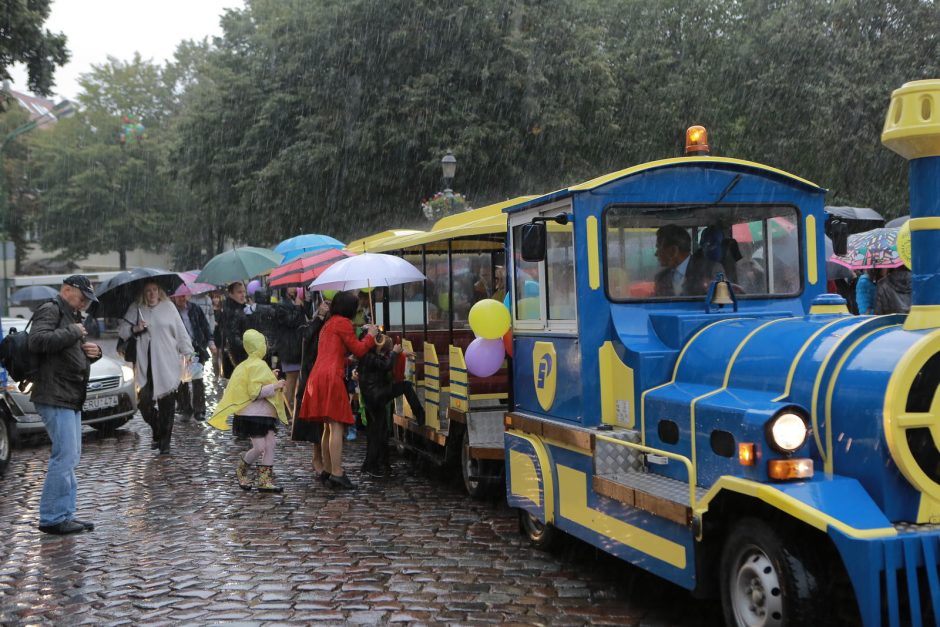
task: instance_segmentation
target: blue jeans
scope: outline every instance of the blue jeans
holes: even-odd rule
[[[74,471],[79,461],[81,452],[81,430],[80,411],[58,406],[35,403],[35,407],[42,418],[52,443],[51,453],[40,502],[40,525],[44,526],[57,524],[72,518],[76,508],[77,482]]]

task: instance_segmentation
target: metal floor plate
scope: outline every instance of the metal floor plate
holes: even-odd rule
[[[619,472],[614,474],[598,475],[606,479],[636,490],[689,507],[689,490],[688,483],[652,473],[632,472]],[[701,500],[708,490],[701,487],[696,487],[696,499]]]

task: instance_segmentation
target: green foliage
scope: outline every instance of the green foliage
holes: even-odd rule
[[[82,257],[92,253],[119,251],[121,267],[126,266],[126,251],[138,248],[154,250],[165,247],[172,240],[173,230],[169,229],[178,197],[174,184],[163,168],[166,158],[164,145],[171,89],[163,83],[160,67],[137,59],[127,64],[113,59],[103,66],[96,66],[82,78],[83,92],[78,98],[85,108],[75,116],[58,122],[54,128],[36,138],[37,161],[42,164],[38,179],[43,192],[40,222],[41,241],[44,248],[59,251],[64,258]],[[118,138],[124,113],[139,116],[148,126],[146,139],[121,145]]]
[[[442,188],[439,159],[450,148],[460,161],[453,186],[475,206],[525,193],[545,192],[641,162],[681,155],[684,129],[695,122],[708,126],[714,154],[756,160],[791,171],[831,189],[830,202],[872,206],[891,217],[906,208],[904,163],[878,144],[889,92],[909,80],[940,76],[940,12],[934,0],[859,3],[852,0],[464,0],[246,0],[245,8],[222,16],[223,35],[211,42],[182,42],[173,61],[162,68],[139,58],[93,68],[83,83],[85,114],[54,132],[64,146],[48,145],[47,226],[78,220],[104,224],[110,230],[91,246],[157,244],[170,239],[181,266],[199,266],[231,241],[267,246],[301,232],[325,232],[345,240],[393,227],[427,226],[419,202]],[[149,133],[137,153],[117,148],[114,138],[120,115],[137,115]],[[48,236],[50,243],[66,247],[69,233]]]
[[[49,15],[51,0],[4,0],[0,12],[0,80],[9,80],[9,67],[17,63],[25,63],[28,73],[28,89],[34,93],[48,96],[54,84],[53,75],[56,67],[64,65],[70,59],[64,34],[51,32],[42,27]]]

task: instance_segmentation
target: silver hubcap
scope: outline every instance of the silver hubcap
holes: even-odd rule
[[[782,596],[778,574],[766,554],[756,547],[750,547],[741,554],[736,572],[731,575],[731,601],[737,624],[749,627],[770,627],[783,624]]]
[[[6,421],[0,416],[0,460],[5,460],[9,458],[10,452],[9,432]]]

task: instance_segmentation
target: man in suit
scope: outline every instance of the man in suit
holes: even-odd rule
[[[660,297],[681,296],[700,296],[707,292],[708,285],[718,272],[724,272],[721,264],[712,261],[703,254],[691,255],[691,238],[686,229],[672,223],[658,228],[656,236],[656,255],[662,268],[655,277],[655,295]]]

